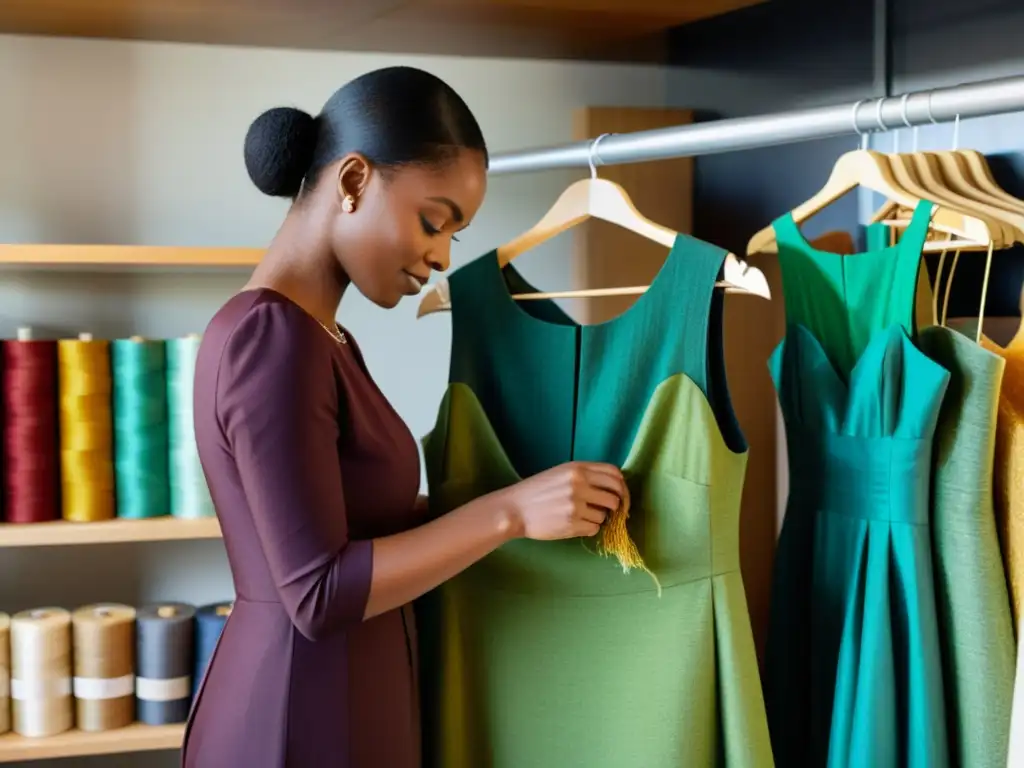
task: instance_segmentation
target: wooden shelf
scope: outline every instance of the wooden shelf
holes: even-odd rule
[[[564,55],[615,59],[608,49],[620,42],[661,33],[670,28],[760,4],[766,0],[643,0],[413,0],[383,3],[379,0],[260,2],[232,0],[192,0],[175,4],[161,0],[33,0],[29,2],[0,3],[0,33],[150,40],[272,47],[460,55],[549,57]],[[633,45],[629,59],[648,61],[657,45]]]
[[[19,244],[0,244],[0,265],[55,266],[113,266],[236,267],[253,266],[258,263],[265,251],[254,248],[222,248],[155,246]]]
[[[221,538],[221,531],[216,518],[186,519],[164,517],[139,520],[116,520],[83,523],[60,520],[49,522],[20,524],[0,523],[0,547],[18,547],[72,545]]]
[[[185,724],[152,726],[134,724],[127,727],[98,733],[90,733],[74,730],[52,737],[28,738],[11,733],[0,736],[0,763],[80,756],[135,752],[180,748],[183,740]]]

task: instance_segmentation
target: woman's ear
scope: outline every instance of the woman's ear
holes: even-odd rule
[[[339,167],[336,189],[338,202],[343,205],[354,206],[365,191],[369,183],[372,168],[368,160],[360,154],[353,153],[344,157]]]

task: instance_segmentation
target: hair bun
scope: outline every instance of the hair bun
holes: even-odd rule
[[[304,111],[291,107],[281,107],[267,110],[254,120],[247,132],[244,147],[245,164],[251,180],[260,191],[268,195],[294,198],[299,192],[304,178],[312,163],[317,143],[317,119]]]

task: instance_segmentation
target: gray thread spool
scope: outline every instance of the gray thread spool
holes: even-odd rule
[[[137,673],[136,684],[137,718],[140,722],[151,725],[160,725],[185,722],[188,718],[192,695],[193,645],[195,607],[184,603],[163,603],[140,608],[137,615]]]

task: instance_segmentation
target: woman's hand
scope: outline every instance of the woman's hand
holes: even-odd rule
[[[543,541],[596,535],[609,513],[616,509],[627,492],[625,482],[619,469],[611,465],[585,462],[573,462],[555,467],[509,487],[480,497],[417,528],[373,540],[373,573],[365,617],[372,617],[406,604],[454,576],[512,539],[526,537]]]
[[[586,462],[571,462],[554,467],[498,492],[503,496],[523,537],[538,540],[553,540],[592,536],[598,533],[607,516],[616,509],[627,492],[625,481],[619,468],[609,464]]]

